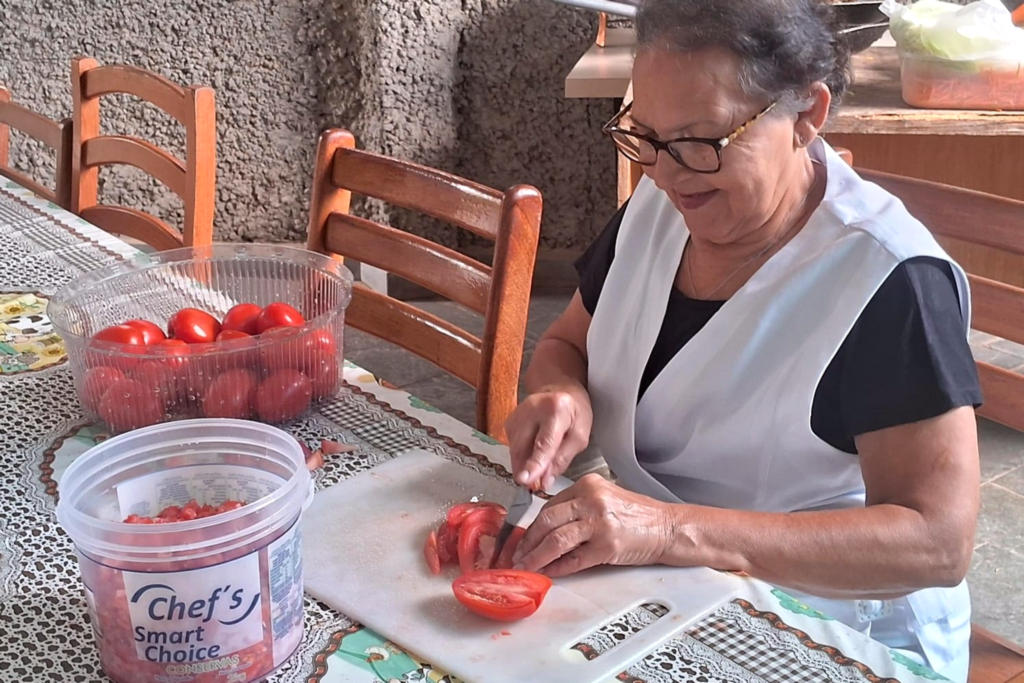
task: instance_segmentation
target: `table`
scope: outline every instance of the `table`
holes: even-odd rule
[[[45,299],[75,275],[136,254],[133,248],[13,183],[0,179],[0,402],[0,630],[0,671],[6,681],[106,681],[101,672],[71,543],[53,518],[62,473],[74,458],[106,436],[103,426],[82,419],[59,341],[45,316]],[[745,578],[740,596],[723,602],[680,636],[618,675],[618,681],[712,680],[717,681],[920,681],[940,678],[914,661],[809,608],[762,582]],[[351,445],[351,452],[329,457],[313,476],[319,490],[413,448],[424,448],[457,462],[482,464],[507,477],[508,452],[501,444],[346,361],[343,391],[313,414],[285,426],[297,438],[314,447],[324,438]],[[305,638],[298,651],[268,680],[276,682],[453,681],[451,677],[307,595],[305,602]],[[657,605],[644,605],[574,646],[574,656],[588,659],[613,646],[625,634],[638,631],[660,615]]]
[[[1024,111],[935,110],[914,108],[902,102],[898,55],[887,35],[874,46],[852,57],[854,82],[834,117],[827,123],[823,136],[833,145],[850,149],[856,166],[945,183],[1023,200],[1024,196]],[[636,37],[631,28],[610,29],[605,47],[591,45],[565,78],[565,96],[572,98],[622,98],[630,81]],[[1004,282],[1024,287],[1024,258],[998,253],[978,245],[952,243],[943,245],[967,270]],[[619,201],[628,197],[639,176],[640,167],[620,162]]]

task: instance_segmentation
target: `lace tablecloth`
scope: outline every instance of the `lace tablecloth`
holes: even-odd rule
[[[77,274],[136,254],[132,247],[10,182],[0,178],[0,533],[0,678],[5,681],[103,681],[72,545],[53,517],[61,474],[73,459],[106,436],[103,425],[86,422],[76,400],[62,345],[45,315],[46,298]],[[745,580],[742,595],[724,601],[685,632],[617,676],[618,681],[752,681],[807,682],[912,681],[941,679],[930,670],[756,580]],[[356,366],[345,363],[343,391],[314,414],[285,426],[294,435],[314,448],[325,438],[351,445],[351,451],[327,457],[314,478],[321,489],[413,448],[424,448],[457,462],[485,463],[499,476],[507,476],[508,454],[502,445],[401,390],[393,389]],[[448,681],[453,678],[395,644],[307,596],[305,603],[305,637],[298,651],[268,680],[277,682]],[[661,616],[662,606],[648,603],[574,645],[574,656],[592,659]]]

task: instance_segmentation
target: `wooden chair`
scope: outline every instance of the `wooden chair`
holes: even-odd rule
[[[72,63],[73,126],[70,209],[85,219],[111,232],[132,237],[159,249],[206,245],[212,242],[215,193],[216,142],[214,92],[208,87],[182,87],[156,74],[133,66],[119,65],[99,66],[95,59],[78,57]],[[157,106],[184,126],[186,138],[186,157],[184,161],[146,141],[133,136],[100,134],[100,97],[112,93],[128,93]],[[144,171],[161,182],[184,201],[184,223],[180,231],[155,216],[133,208],[98,203],[98,167],[111,164],[129,164]]]
[[[441,367],[477,389],[477,428],[496,438],[504,439],[504,421],[517,404],[517,389],[542,207],[541,193],[532,186],[518,185],[501,192],[442,171],[355,149],[355,139],[347,130],[327,130],[320,138],[315,160],[308,242],[310,250],[342,256],[391,272],[484,315],[485,326],[482,339],[410,304],[357,284],[345,320],[352,326],[399,345]],[[488,265],[426,239],[348,213],[352,193],[373,197],[438,218],[495,242],[493,262]]]
[[[11,101],[10,92],[0,87],[0,174],[9,178],[30,189],[37,194],[65,208],[69,207],[70,187],[70,162],[72,138],[72,127],[70,118],[59,122],[54,121]],[[52,190],[42,185],[27,174],[12,167],[9,162],[9,132],[11,127],[29,136],[40,141],[54,150],[56,155],[55,186]]]
[[[858,168],[861,176],[880,185],[901,199],[911,213],[925,224],[955,257],[957,246],[967,243],[1024,257],[1024,202],[933,182]],[[968,271],[972,296],[972,328],[1024,344],[1024,289]],[[969,681],[986,682],[1024,681],[1024,650],[974,624],[972,631]],[[984,404],[977,412],[982,416],[1024,432],[1024,376],[979,360],[977,364],[984,396]]]

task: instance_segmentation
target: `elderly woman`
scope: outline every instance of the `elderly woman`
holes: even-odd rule
[[[647,0],[637,16],[638,47],[633,74],[634,99],[605,127],[623,154],[646,169],[633,197],[579,260],[580,288],[537,346],[525,380],[530,393],[507,422],[516,479],[527,486],[548,486],[586,446],[608,462],[618,481],[588,475],[549,501],[516,552],[517,566],[559,576],[600,564],[661,564],[739,570],[785,588],[813,606],[894,647],[919,653],[928,664],[953,679],[966,679],[970,608],[965,579],[978,509],[979,467],[973,408],[982,399],[966,336],[970,314],[965,276],[898,200],[860,177],[817,135],[847,85],[848,54],[834,32],[829,5],[815,0]]]

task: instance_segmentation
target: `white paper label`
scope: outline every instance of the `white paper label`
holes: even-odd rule
[[[296,522],[288,531],[266,548],[269,567],[270,616],[273,639],[273,660],[275,667],[292,653],[301,639],[303,631],[303,592],[302,579],[301,534],[300,525]]]
[[[263,626],[258,551],[223,564],[192,570],[169,573],[152,573],[122,572],[137,655],[141,660],[164,664],[189,664],[221,658],[263,641]]]

